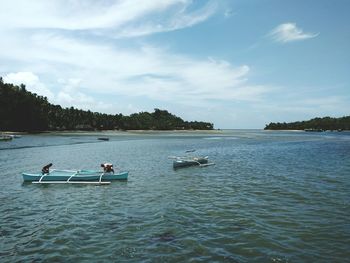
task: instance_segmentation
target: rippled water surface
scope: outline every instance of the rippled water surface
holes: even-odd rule
[[[350,134],[345,132],[320,133],[249,131],[223,131],[215,133],[117,133],[105,134],[111,141],[97,141],[98,134],[58,134],[26,135],[8,142],[0,142],[0,262],[344,262],[350,259]],[[116,166],[129,171],[129,180],[125,182],[115,182],[106,186],[80,185],[39,185],[22,183],[21,172],[34,172],[51,161],[57,169],[98,169],[100,162],[113,162]],[[196,149],[199,155],[208,155],[215,166],[186,168],[174,171],[169,156],[182,155],[186,149]]]

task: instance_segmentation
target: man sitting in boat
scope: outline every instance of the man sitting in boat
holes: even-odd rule
[[[52,163],[49,163],[49,164],[43,167],[42,170],[42,174],[48,174],[49,173],[49,169],[52,165]]]
[[[113,172],[114,174],[113,164],[109,163],[104,163],[106,164],[101,164],[101,167],[103,167],[104,173],[108,173]]]

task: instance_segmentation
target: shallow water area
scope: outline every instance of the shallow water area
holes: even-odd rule
[[[349,259],[350,219],[350,132],[328,132],[316,133],[250,130],[225,130],[213,132],[180,132],[66,133],[26,135],[11,141],[0,142],[0,262],[64,262],[68,261],[85,262],[189,262],[343,262]],[[109,161],[118,168],[129,171],[129,180],[104,186],[86,185],[37,185],[23,182],[21,172],[39,172],[43,165],[52,162],[57,169],[99,169],[99,164]],[[183,156],[188,149],[197,149],[193,154],[207,156],[217,165],[205,167],[190,167],[173,171],[171,156]],[[109,137],[109,141],[98,141],[101,136]]]

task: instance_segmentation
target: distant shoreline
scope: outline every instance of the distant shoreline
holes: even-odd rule
[[[94,135],[99,136],[120,135],[143,134],[175,133],[203,134],[219,134],[223,132],[223,130],[218,130],[215,129],[211,130],[108,130],[94,131],[76,130],[54,131],[27,132],[20,132],[4,131],[0,131],[0,134],[8,135],[11,134],[21,134],[19,135],[32,134],[63,135]]]
[[[33,135],[37,134],[44,135],[72,135],[79,136],[77,135],[88,136],[111,136],[136,135],[168,134],[172,133],[179,134],[222,134],[226,131],[250,131],[259,130],[267,132],[293,132],[300,133],[302,132],[313,133],[315,132],[310,132],[303,130],[299,130],[295,129],[295,130],[282,129],[278,130],[272,129],[214,129],[212,130],[110,130],[94,131],[76,130],[54,131],[27,132],[9,131],[0,131],[0,135]],[[340,131],[332,130],[326,130],[325,132],[330,132],[337,133]],[[342,132],[350,132],[350,130],[342,130]]]
[[[350,130],[350,116],[344,116],[337,118],[331,117],[327,117],[319,118],[319,117],[304,121],[299,121],[287,123],[286,122],[280,123],[281,122],[274,123],[272,122],[264,127],[265,130],[303,130],[307,132],[313,132],[336,131],[340,132],[343,131]]]
[[[301,130],[296,129],[292,130],[284,129],[263,129],[266,131],[278,131],[295,132],[301,132],[314,133],[331,132],[335,132],[333,133],[342,132],[349,132],[350,130],[320,130],[321,131],[317,130],[308,130],[302,129],[304,130],[300,129]]]

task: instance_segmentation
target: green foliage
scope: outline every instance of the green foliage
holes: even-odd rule
[[[350,130],[350,116],[343,116],[345,117],[337,118],[326,117],[322,118],[316,118],[306,121],[301,121],[289,123],[271,123],[267,125],[266,124],[265,130],[305,130],[312,131],[335,130]]]
[[[120,114],[113,115],[75,109],[74,107],[64,108],[58,105],[54,105],[49,103],[46,97],[39,96],[26,90],[24,85],[17,86],[10,84],[5,84],[0,76],[0,130],[23,131],[65,130],[141,130],[168,130],[203,129],[207,130],[213,129],[213,124],[205,122],[187,122],[165,110],[155,109],[153,113],[143,112],[131,114],[130,116],[124,116]]]

